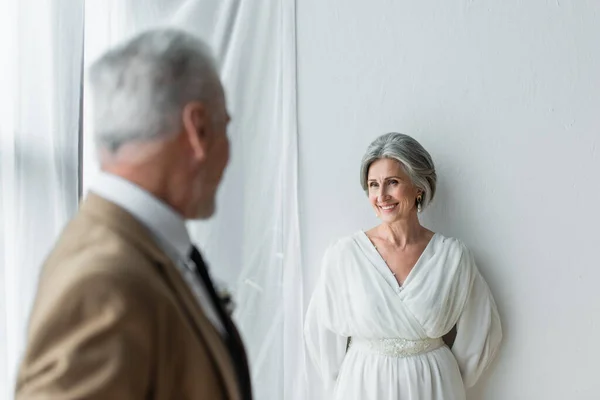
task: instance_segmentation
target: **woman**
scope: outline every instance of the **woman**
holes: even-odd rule
[[[398,133],[389,133],[378,138],[370,145],[362,161],[361,183],[381,224],[365,232],[361,231],[340,240],[325,252],[320,279],[307,311],[305,331],[308,352],[319,372],[329,394],[327,399],[356,400],[465,400],[465,387],[473,386],[495,355],[502,337],[501,326],[495,303],[486,283],[478,271],[470,252],[461,241],[428,230],[420,224],[417,213],[426,208],[435,195],[436,173],[430,155],[414,138]],[[456,327],[456,336],[450,349],[442,339]]]

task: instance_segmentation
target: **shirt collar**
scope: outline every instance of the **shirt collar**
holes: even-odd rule
[[[125,179],[108,173],[100,173],[90,187],[90,191],[121,207],[130,213],[150,230],[155,236],[165,251],[169,253],[175,251],[177,256],[185,260],[189,257],[192,243],[188,232],[183,217],[166,204],[144,189]]]

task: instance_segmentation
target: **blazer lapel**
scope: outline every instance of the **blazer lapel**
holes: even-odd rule
[[[221,336],[201,310],[187,283],[183,279],[180,273],[171,262],[158,265],[165,280],[178,299],[190,321],[196,329],[200,338],[204,341],[206,347],[211,352],[215,362],[221,370],[224,382],[228,392],[229,398],[233,400],[240,400],[240,394],[232,361]]]
[[[240,394],[234,368],[222,337],[202,311],[189,286],[185,281],[171,259],[160,249],[149,231],[130,214],[120,207],[94,194],[90,193],[82,205],[81,212],[101,220],[122,234],[156,261],[158,271],[177,299],[182,309],[197,333],[199,339],[203,341],[218,369],[220,369],[223,382],[228,394],[228,398],[232,400],[240,400]]]

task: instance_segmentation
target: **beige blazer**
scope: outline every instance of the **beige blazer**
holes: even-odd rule
[[[177,268],[152,239],[150,232],[125,210],[91,193],[84,202],[78,214],[65,229],[42,269],[37,295],[29,324],[26,353],[19,370],[16,392],[16,400],[57,399],[124,399],[181,400],[185,399],[238,400],[240,396],[233,365],[221,337],[203,313],[196,300]]]

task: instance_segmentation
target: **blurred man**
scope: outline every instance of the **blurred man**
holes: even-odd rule
[[[184,221],[209,218],[215,211],[215,195],[229,158],[229,144],[225,129],[229,121],[223,89],[210,51],[200,40],[183,32],[165,29],[146,32],[106,53],[89,70],[93,100],[93,127],[102,173],[94,183],[78,214],[66,228],[44,265],[29,328],[27,351],[20,368],[17,386],[17,399],[211,399],[251,399],[250,381],[245,353],[240,337],[215,290],[199,251],[193,246]]]

